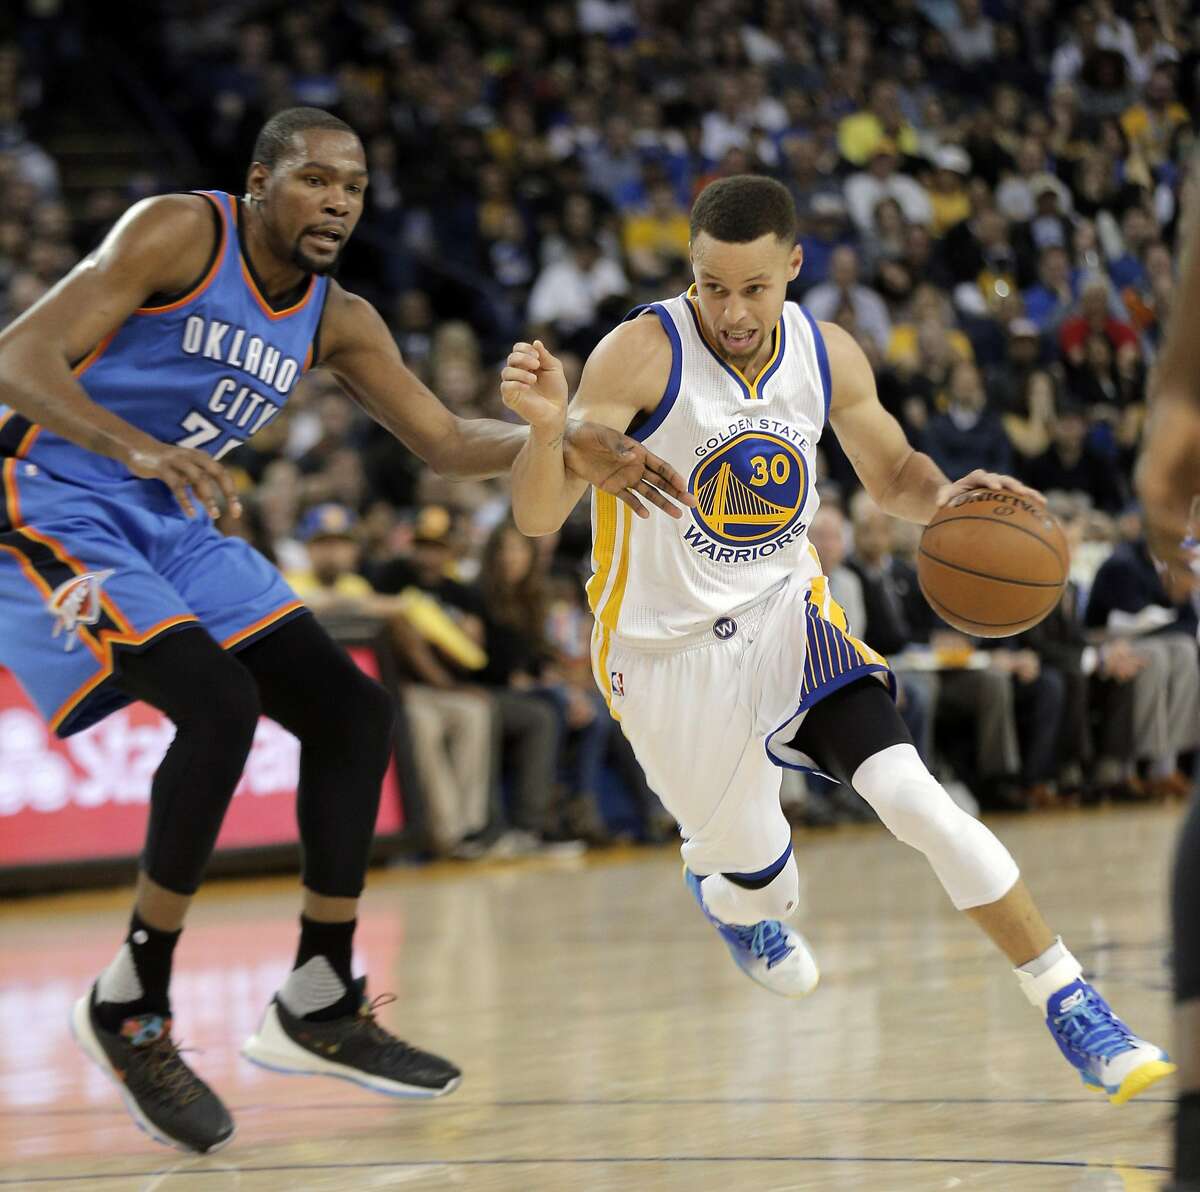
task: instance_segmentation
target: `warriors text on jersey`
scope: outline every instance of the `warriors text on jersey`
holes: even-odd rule
[[[202,192],[213,207],[218,234],[210,266],[190,292],[139,309],[74,367],[74,374],[91,399],[160,441],[202,450],[218,459],[261,429],[278,414],[299,377],[313,362],[314,344],[328,286],[327,278],[310,276],[301,295],[286,309],[274,310],[262,294],[240,246],[237,199],[221,192]],[[57,478],[86,485],[129,482],[131,473],[115,460],[89,452],[0,405],[0,457],[27,459]],[[172,499],[162,483],[146,481],[146,494],[158,505]]]
[[[697,503],[681,520],[662,517],[640,520],[608,493],[593,495],[593,575],[588,587],[589,601],[601,632],[629,645],[663,648],[682,643],[729,613],[761,599],[799,569],[814,577],[821,571],[806,535],[818,505],[815,481],[815,448],[829,413],[830,375],[824,343],[815,321],[799,305],[787,303],[773,334],[773,353],[756,380],[750,381],[717,354],[704,332],[694,292],[633,311],[630,319],[653,310],[672,344],[672,365],[666,390],[653,416],[630,433],[686,476]]]

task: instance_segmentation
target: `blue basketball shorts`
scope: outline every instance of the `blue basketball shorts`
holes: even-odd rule
[[[244,540],[222,536],[204,514],[188,520],[163,484],[142,481],[87,487],[56,478],[28,461],[10,457],[3,461],[0,518],[0,665],[11,670],[57,734],[65,737],[92,725],[131,700],[111,682],[118,651],[141,651],[163,635],[193,625],[200,625],[224,648],[237,651],[306,610],[276,569]]]

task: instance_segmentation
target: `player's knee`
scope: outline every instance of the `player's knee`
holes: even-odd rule
[[[320,713],[299,730],[302,745],[318,743],[322,740],[340,742],[358,751],[367,750],[386,752],[390,747],[396,714],[394,698],[377,682],[350,664],[325,685],[316,710]]]
[[[797,908],[799,897],[799,875],[794,855],[789,855],[786,864],[769,884],[757,889],[748,889],[738,885],[719,873],[704,878],[700,884],[705,905],[713,916],[725,923],[749,926],[765,920],[788,918]]]
[[[886,827],[902,842],[927,853],[953,843],[971,817],[958,807],[925,766],[913,746],[901,743],[875,754],[860,765],[853,777],[853,787],[874,809]]]
[[[248,750],[254,735],[261,712],[261,703],[257,686],[251,673],[231,654],[215,652],[208,656],[199,672],[188,674],[187,695],[176,698],[169,713],[181,732],[198,733],[213,738],[223,752],[233,753],[240,744]]]

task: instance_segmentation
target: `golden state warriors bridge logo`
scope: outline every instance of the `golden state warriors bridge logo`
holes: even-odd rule
[[[809,471],[803,452],[807,442],[784,424],[758,419],[793,435],[794,439],[758,428],[742,431],[702,449],[705,454],[694,470],[688,486],[698,501],[692,515],[697,525],[685,527],[684,538],[696,552],[720,562],[746,562],[770,556],[803,534],[806,527],[798,524],[809,490]]]

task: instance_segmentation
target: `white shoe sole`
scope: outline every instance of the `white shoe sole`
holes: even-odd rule
[[[154,1141],[190,1155],[215,1153],[229,1144],[236,1133],[236,1126],[227,1138],[204,1151],[199,1150],[169,1136],[145,1116],[125,1084],[116,1075],[110,1062],[94,1032],[90,1019],[90,992],[75,1002],[70,1021],[72,1034],[80,1048],[116,1087],[129,1114],[137,1126]]]
[[[258,1031],[248,1039],[241,1049],[242,1056],[260,1067],[282,1074],[326,1076],[347,1080],[378,1093],[399,1098],[432,1099],[452,1093],[461,1084],[461,1075],[439,1089],[431,1089],[391,1080],[315,1055],[291,1040],[280,1024],[274,1002],[267,1009]]]

